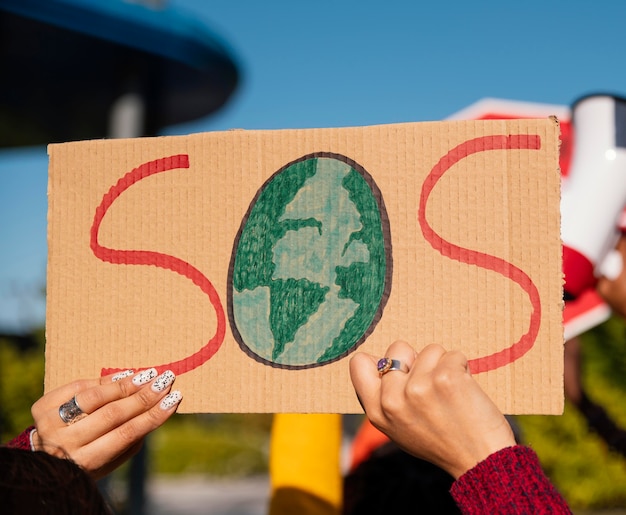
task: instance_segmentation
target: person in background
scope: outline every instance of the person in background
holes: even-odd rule
[[[348,471],[344,478],[342,515],[361,515],[386,513],[392,505],[394,515],[459,515],[461,512],[450,493],[454,478],[440,468],[427,461],[414,457],[401,449],[393,442],[387,441],[376,448],[365,458]]]
[[[589,429],[596,433],[612,450],[626,457],[626,433],[601,405],[589,397],[583,383],[581,370],[583,358],[582,351],[582,343],[580,337],[575,337],[565,342],[564,351],[564,385],[565,397],[583,416]],[[614,314],[626,320],[626,266],[622,266],[621,274],[611,280],[603,276],[599,277],[596,286],[596,291],[608,305]],[[626,237],[622,234],[615,248],[621,256],[622,263],[626,264]]]

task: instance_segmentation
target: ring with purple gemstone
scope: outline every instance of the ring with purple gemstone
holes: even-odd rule
[[[380,359],[377,363],[377,369],[381,377],[386,373],[390,371],[401,371],[407,373],[409,370],[407,366],[403,364],[398,360],[385,357]]]

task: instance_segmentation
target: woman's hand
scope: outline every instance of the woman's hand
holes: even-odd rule
[[[466,357],[462,353],[454,351],[449,352],[439,345],[429,345],[417,354],[406,342],[395,342],[388,349],[386,356],[400,361],[409,371],[393,370],[380,375],[377,368],[378,358],[364,353],[356,353],[350,362],[351,378],[357,394],[371,423],[388,436],[408,453],[431,462],[457,478],[496,451],[516,444],[511,428],[501,412],[472,377],[469,371]]]
[[[175,377],[171,371],[167,371],[157,377],[156,369],[148,369],[135,374],[129,371],[92,380],[79,380],[60,387],[44,395],[31,408],[36,430],[32,436],[34,450],[42,450],[59,457],[70,458],[96,479],[105,476],[138,452],[146,435],[164,423],[175,411],[182,397],[179,391],[170,391]],[[60,417],[60,407],[74,398],[83,413],[68,423]]]

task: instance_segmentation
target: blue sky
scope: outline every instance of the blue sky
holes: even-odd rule
[[[302,1],[170,0],[170,5],[202,20],[230,49],[242,69],[242,84],[227,106],[209,118],[166,129],[165,134],[180,134],[236,128],[259,129],[355,126],[414,121],[441,120],[479,100],[488,97],[567,106],[584,94],[602,91],[626,96],[626,31],[622,28],[626,15],[626,2],[529,0],[525,2],[442,0],[438,2],[345,0],[306,2]],[[43,322],[46,257],[47,159],[45,147],[0,151],[0,330],[22,331]]]

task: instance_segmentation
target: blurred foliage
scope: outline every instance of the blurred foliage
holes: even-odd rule
[[[221,415],[176,415],[150,437],[151,470],[160,474],[175,474],[179,473],[234,477],[266,473],[268,469],[269,437],[272,415],[234,414]]]
[[[149,477],[161,476],[192,475],[213,478],[236,478],[268,473],[268,461],[269,437],[272,415],[233,415],[229,414],[211,415],[175,414],[160,428],[148,436],[145,442],[145,466]],[[129,461],[111,474],[103,487],[111,505],[117,513],[128,513],[130,466]]]
[[[589,429],[586,421],[573,405],[566,403],[563,416],[521,416],[516,419],[521,428],[524,441],[535,449],[546,472],[573,509],[595,509],[626,508],[626,457],[610,450],[604,441]],[[613,318],[582,336],[582,382],[589,398],[601,406],[621,428],[626,429],[626,326],[621,319]]]
[[[4,442],[14,437],[33,423],[30,411],[31,406],[43,393],[44,361],[44,330],[39,330],[29,337],[0,336],[0,442]]]

